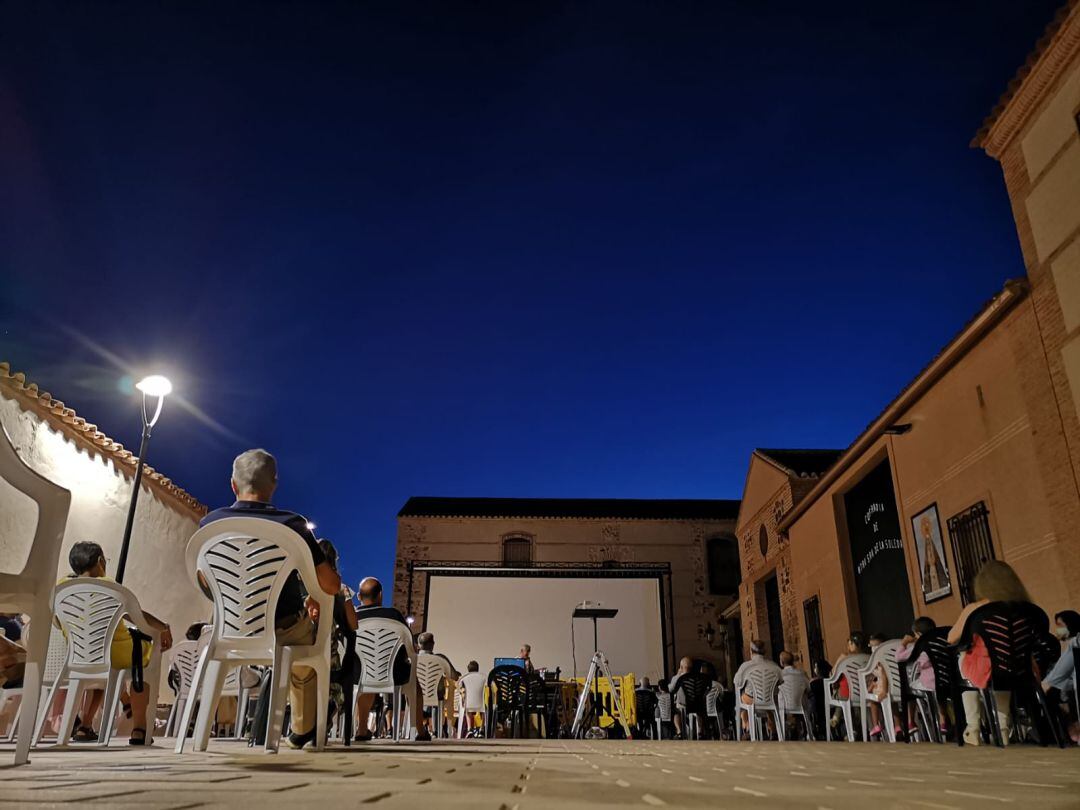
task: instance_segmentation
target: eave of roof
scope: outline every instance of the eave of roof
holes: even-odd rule
[[[88,422],[47,392],[41,392],[35,383],[27,383],[23,372],[11,373],[8,362],[0,362],[0,393],[13,399],[25,410],[32,411],[58,431],[88,450],[113,460],[117,469],[128,477],[133,477],[139,459],[120,444],[98,430],[97,426]],[[197,518],[206,514],[207,508],[194,497],[151,466],[144,464],[142,481],[154,490],[164,501],[173,503]]]
[[[738,514],[739,500],[685,499],[681,500],[615,499],[498,498],[463,498],[415,496],[410,498],[398,513],[398,518],[425,517],[452,517],[493,519],[504,518],[569,519],[707,520],[735,520]]]
[[[1080,53],[1080,0],[1070,0],[1058,10],[1031,52],[973,138],[970,145],[976,148],[982,148],[993,157],[998,158],[1015,135],[1021,129],[1049,86],[1056,80],[1062,69]]]
[[[917,401],[974,346],[993,329],[1012,308],[1027,296],[1030,287],[1024,278],[1007,281],[1003,290],[990,300],[930,362],[864,430],[820,479],[813,489],[787,513],[777,527],[785,533],[832,485],[897,419]]]
[[[778,449],[758,448],[753,452],[791,477],[802,479],[814,479],[819,477],[827,471],[843,453],[843,449]],[[825,462],[803,465],[804,469],[795,469],[791,464],[799,455],[816,462]],[[814,469],[805,469],[812,466]]]

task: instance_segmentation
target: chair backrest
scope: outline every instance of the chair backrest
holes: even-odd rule
[[[425,706],[437,706],[439,699],[439,691],[444,679],[450,679],[452,674],[449,664],[441,656],[422,652],[417,655],[416,666],[416,677],[421,690]]]
[[[64,581],[57,586],[54,596],[54,612],[67,638],[67,665],[73,672],[90,673],[107,672],[111,667],[111,642],[123,616],[131,611],[134,598],[128,590],[118,583],[96,578],[80,577]]]
[[[672,695],[668,692],[661,692],[656,695],[657,701],[657,708],[661,722],[671,722],[673,719],[673,700]]]
[[[400,651],[404,650],[411,662],[414,657],[412,650],[412,636],[407,626],[396,620],[385,618],[368,618],[359,620],[356,635],[356,652],[361,664],[360,689],[391,689],[395,685],[393,678],[394,663]]]
[[[646,725],[654,721],[657,710],[657,695],[650,689],[640,688],[635,691],[636,711],[636,715],[639,725]]]
[[[899,664],[896,659],[896,654],[902,643],[901,639],[890,639],[879,644],[872,652],[866,664],[860,672],[860,688],[864,688],[867,677],[871,676],[879,665],[883,667],[886,674],[888,690],[891,695],[900,695],[901,683],[899,671]]]
[[[862,687],[859,677],[859,673],[869,659],[869,655],[862,652],[845,656],[838,661],[829,679],[826,680],[826,690],[838,682],[841,676],[845,677],[848,683],[850,701],[857,704],[861,698]],[[832,700],[844,700],[837,696]]]
[[[923,635],[917,640],[909,661],[915,661],[921,653],[925,652],[933,669],[935,682],[935,692],[940,700],[951,699],[953,685],[959,677],[956,650],[947,640],[951,627],[945,626]]]
[[[463,689],[465,693],[465,706],[471,710],[482,710],[484,706],[484,692],[486,684],[486,679],[480,672],[467,672],[458,681],[459,689],[455,691],[459,692]]]
[[[498,711],[514,710],[524,708],[527,700],[528,682],[526,670],[522,666],[512,665],[501,665],[493,668],[489,673],[487,679],[489,690],[489,703],[493,704]]]
[[[235,517],[212,522],[196,531],[187,544],[187,568],[196,587],[200,587],[196,572],[201,572],[207,582],[214,604],[211,646],[224,642],[230,649],[256,651],[272,649],[275,643],[275,613],[281,590],[294,570],[298,572],[309,593],[318,600],[325,615],[331,615],[333,598],[321,591],[310,551],[303,539],[288,527],[270,520],[247,517]],[[333,621],[320,622],[315,647],[328,644]]]
[[[809,680],[805,674],[799,670],[792,669],[782,671],[778,686],[778,698],[782,706],[791,711],[798,711],[804,707],[810,687]]]
[[[706,696],[712,687],[712,680],[704,674],[693,672],[680,676],[675,685],[675,692],[682,692],[687,710],[699,714],[706,714]]]
[[[775,666],[753,666],[746,672],[746,682],[747,690],[752,697],[756,706],[775,706],[776,694],[781,678],[781,670]]]
[[[186,699],[189,695],[198,659],[201,644],[197,641],[186,640],[175,645],[171,651],[171,657],[170,668],[176,671],[179,677],[179,689],[177,695],[177,700]]]
[[[26,464],[19,455],[6,429],[0,424],[0,478],[33,500],[37,506],[37,521],[31,547],[21,571],[0,571],[0,610],[24,610],[27,601],[11,599],[18,595],[48,594],[53,589],[70,506],[71,495],[70,491],[41,476]],[[44,617],[32,616],[35,620],[45,622]]]
[[[997,688],[1009,689],[1014,685],[1026,683],[1033,678],[1032,664],[1039,639],[1048,633],[1049,621],[1046,613],[1036,605],[1025,602],[992,602],[972,612],[964,631],[965,639],[971,634],[978,634],[985,643],[991,664],[993,684]]]
[[[43,669],[43,683],[50,686],[62,669],[67,657],[67,643],[62,631],[53,624],[50,628],[50,638],[45,665]]]

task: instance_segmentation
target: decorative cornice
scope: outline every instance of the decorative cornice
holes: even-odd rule
[[[111,459],[126,477],[133,477],[138,460],[137,456],[112,439],[47,392],[41,392],[35,383],[28,383],[23,372],[11,373],[8,362],[0,362],[0,393],[17,401],[23,409],[33,412],[57,430],[88,450]],[[152,488],[164,501],[168,501],[197,518],[207,514],[207,507],[148,464],[143,467],[143,482]]]
[[[1010,82],[1006,90],[971,142],[972,147],[982,148],[991,156],[998,160],[1013,139],[1025,125],[1050,88],[1074,59],[1080,56],[1080,0],[1069,0],[1058,12],[1021,68]]]

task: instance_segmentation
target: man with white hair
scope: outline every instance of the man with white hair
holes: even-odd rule
[[[753,705],[754,700],[748,689],[751,672],[761,670],[775,672],[779,681],[782,677],[781,668],[774,662],[765,657],[765,645],[763,641],[755,639],[750,643],[751,659],[742,663],[734,675],[733,683],[736,699],[746,705]],[[766,716],[766,721],[771,731],[775,732],[773,719],[771,714]],[[739,711],[738,706],[735,711]]]
[[[320,589],[330,595],[336,595],[341,588],[340,576],[328,562],[302,515],[274,507],[270,502],[278,482],[276,459],[264,449],[251,449],[237,456],[233,464],[231,484],[236,500],[232,506],[216,509],[202,519],[201,525],[232,517],[252,517],[274,521],[287,526],[302,538],[310,551]],[[306,591],[298,573],[293,570],[281,590],[275,615],[276,637],[280,643],[294,645],[314,644],[317,628],[305,609]],[[293,748],[301,748],[314,740],[318,694],[315,670],[304,666],[292,666],[290,682],[291,731],[286,743]]]

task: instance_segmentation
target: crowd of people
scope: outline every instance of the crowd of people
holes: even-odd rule
[[[378,696],[361,691],[353,706],[345,706],[344,682],[355,674],[356,661],[341,661],[341,639],[366,619],[385,619],[410,627],[398,609],[383,604],[383,585],[372,576],[362,580],[356,593],[341,581],[337,549],[328,540],[316,538],[304,516],[271,505],[278,478],[273,455],[257,448],[235,458],[230,482],[236,498],[232,505],[212,511],[201,520],[203,526],[232,517],[250,517],[282,523],[305,542],[321,590],[333,598],[333,615],[325,618],[296,571],[290,573],[279,595],[274,618],[278,643],[305,645],[314,643],[319,622],[334,622],[330,712],[355,711],[356,740],[369,740],[383,724],[371,721]],[[788,650],[780,651],[776,662],[766,657],[766,645],[752,639],[749,658],[735,672],[731,691],[725,690],[711,671],[709,689],[714,700],[725,693],[730,697],[729,711],[754,719],[755,681],[773,684],[773,698],[803,711],[805,733],[821,738],[826,723],[838,731],[845,718],[841,711],[826,717],[826,704],[849,699],[853,690],[846,673],[832,679],[831,674],[850,656],[869,656],[887,638],[854,630],[847,640],[845,653],[834,665],[815,660],[809,675],[795,666],[796,657]],[[983,743],[984,707],[978,691],[990,681],[990,664],[986,642],[968,626],[980,608],[992,603],[1029,604],[1030,596],[1014,570],[1002,561],[986,561],[974,581],[975,600],[965,607],[947,633],[947,642],[959,649],[957,667],[964,684],[961,699],[966,725],[954,731],[974,746]],[[1067,609],[1054,615],[1052,632],[1061,646],[1053,661],[1042,660],[1038,675],[1049,705],[1074,743],[1080,742],[1074,690],[1074,650],[1080,648],[1080,614]],[[866,677],[869,736],[878,739],[891,729],[896,736],[918,732],[915,703],[904,717],[898,700],[883,702],[885,695],[897,694],[900,685],[891,683],[888,669],[880,662]],[[290,671],[288,746],[299,749],[314,742],[318,691],[314,668],[295,664]],[[915,620],[909,633],[896,644],[895,661],[904,668],[910,688],[923,693],[935,692],[935,668],[921,639],[939,632],[934,620],[924,616]],[[673,702],[673,736],[686,736],[685,718],[703,712],[700,663],[684,657],[674,677],[658,686],[658,694]],[[460,691],[462,707],[470,718],[483,707],[486,679],[475,660],[469,662],[463,675],[435,649],[435,637],[429,632],[417,636],[414,656],[442,656],[450,674],[439,697],[450,698],[449,687]],[[147,643],[136,644],[132,632],[122,622],[111,640],[110,660],[114,669],[131,669],[138,648],[144,666],[173,646],[168,623],[143,612],[160,637],[160,650]],[[25,617],[0,615],[0,686],[19,686],[26,654],[19,641],[25,632]],[[69,553],[70,572],[60,583],[82,577],[107,579],[107,561],[100,544],[86,541],[76,543]],[[79,708],[72,740],[92,743],[99,735],[93,726],[102,706],[102,690],[88,690]],[[148,691],[125,690],[120,699],[124,714],[135,719],[129,743],[144,745],[148,732],[139,720],[146,717]],[[430,740],[430,713],[426,714],[419,684],[414,694],[407,695],[416,741]],[[995,691],[997,722],[1006,743],[1014,734],[1010,692],[999,689]],[[393,666],[394,683],[404,685],[410,681],[411,656],[402,648]],[[938,724],[943,735],[956,726],[956,709],[943,702],[931,722]],[[796,728],[777,730],[773,713],[765,716],[770,735],[798,733]],[[436,720],[453,724],[453,699],[446,699],[447,715]],[[204,624],[188,627],[187,639],[199,640]],[[527,671],[532,667],[529,646],[524,644],[520,654]],[[730,735],[721,722],[717,735]],[[209,596],[209,587],[200,573],[200,581]],[[639,723],[649,724],[653,719],[639,717]],[[887,717],[883,706],[892,706]]]

